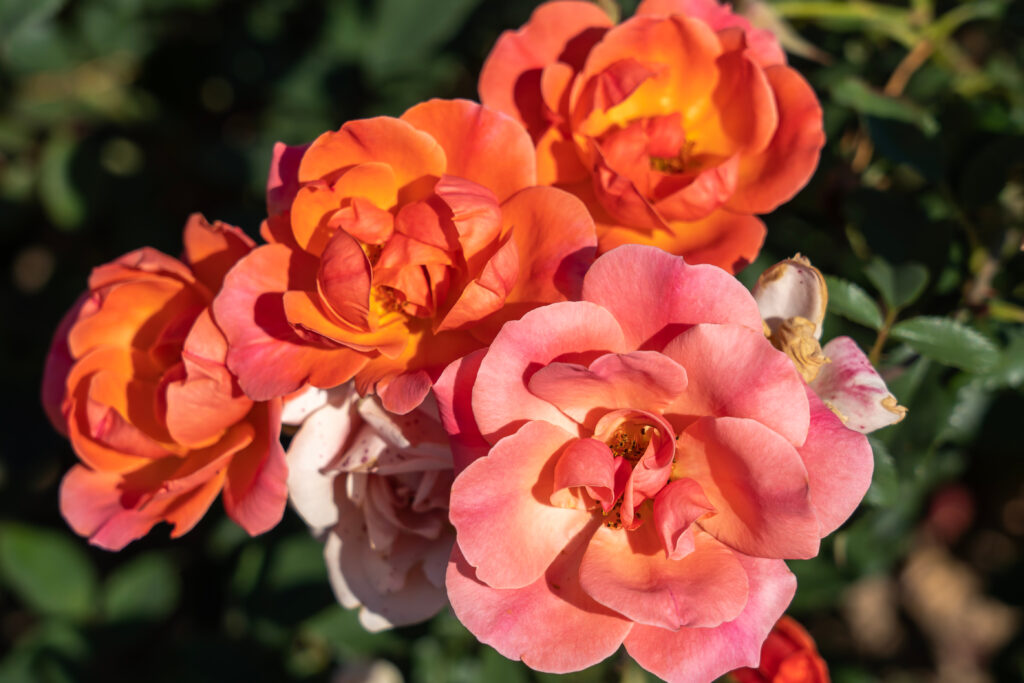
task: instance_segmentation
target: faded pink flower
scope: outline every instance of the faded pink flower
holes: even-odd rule
[[[641,666],[670,681],[707,681],[740,666],[756,666],[763,641],[792,598],[796,583],[782,559],[815,557],[821,539],[850,516],[871,482],[872,456],[866,437],[848,429],[805,385],[790,360],[766,340],[756,302],[736,280],[714,266],[694,266],[652,247],[624,246],[599,258],[584,278],[582,301],[551,304],[506,324],[489,347],[448,366],[435,387],[445,427],[452,436],[458,474],[452,488],[451,518],[458,536],[447,571],[448,595],[457,616],[478,638],[507,656],[544,671],[567,672],[591,666],[623,645]]]
[[[765,323],[765,331],[773,345],[787,354],[811,389],[849,428],[862,433],[868,433],[902,420],[907,411],[889,391],[884,381],[853,339],[843,336],[832,339],[823,347],[819,343],[829,295],[824,277],[806,258],[798,254],[794,258],[784,260],[764,270],[752,291]]]
[[[352,382],[330,390],[310,388],[287,403],[283,414],[284,423],[301,425],[288,450],[288,491],[293,505],[318,537],[325,541],[325,558],[331,585],[340,603],[347,608],[360,608],[359,620],[367,630],[376,631],[426,620],[445,606],[444,573],[454,534],[448,519],[448,498],[453,476],[451,452],[431,398],[404,416],[387,412],[376,397],[360,398]]]

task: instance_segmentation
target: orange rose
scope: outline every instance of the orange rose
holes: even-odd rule
[[[228,364],[249,396],[258,399],[287,395],[307,384],[329,389],[354,377],[359,394],[377,391],[387,411],[404,414],[419,404],[447,363],[487,344],[503,323],[539,305],[575,297],[596,247],[593,223],[582,203],[570,194],[548,187],[535,187],[535,153],[526,132],[510,118],[470,102],[434,100],[409,109],[400,119],[382,117],[348,122],[338,131],[325,133],[307,147],[276,147],[268,189],[269,216],[262,231],[269,244],[255,249],[229,273],[213,307],[229,341]]]
[[[521,30],[502,34],[482,69],[479,87],[482,103],[518,119],[528,127],[537,149],[539,182],[565,188],[584,200],[597,222],[600,253],[625,243],[651,244],[685,256],[689,262],[712,263],[735,272],[756,257],[764,236],[764,224],[753,215],[767,213],[792,197],[811,178],[824,142],[822,112],[812,88],[788,65],[776,39],[712,0],[644,0],[633,17],[617,26],[593,3],[561,1],[541,5]]]
[[[775,625],[762,646],[760,663],[757,669],[747,668],[735,670],[730,674],[740,683],[829,683],[830,679],[827,666],[818,653],[813,639],[801,625],[789,616],[783,615]]]
[[[147,533],[158,521],[173,524],[172,537],[181,536],[196,524],[222,489],[226,512],[252,535],[266,531],[281,519],[286,499],[286,468],[279,440],[281,401],[255,403],[245,396],[225,366],[226,342],[211,315],[210,304],[227,270],[252,248],[253,242],[235,227],[218,222],[211,225],[199,214],[191,216],[184,230],[185,253],[182,262],[147,246],[92,270],[88,291],[65,317],[54,338],[44,375],[43,402],[56,427],[68,436],[81,462],[70,470],[61,484],[60,510],[73,529],[97,545],[114,551]]]

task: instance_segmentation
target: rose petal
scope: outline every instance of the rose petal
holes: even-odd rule
[[[480,366],[472,400],[473,412],[482,434],[492,443],[531,420],[543,420],[575,432],[578,427],[551,404],[529,392],[527,373],[554,360],[587,362],[604,353],[625,350],[621,328],[607,311],[598,306],[585,302],[562,302],[535,309],[519,320],[506,323],[491,345]]]
[[[796,590],[796,580],[782,561],[751,558],[737,553],[736,558],[745,566],[749,582],[749,599],[743,610],[736,619],[713,628],[684,628],[675,632],[650,626],[636,625],[625,639],[626,650],[641,666],[658,676],[674,683],[706,683],[740,666],[756,666],[760,655],[761,646],[774,624],[789,604]]]
[[[653,505],[654,523],[666,554],[671,560],[680,560],[694,550],[694,536],[691,530],[692,524],[705,514],[714,510],[700,486],[695,480],[684,478],[669,482],[656,496]]]
[[[348,608],[361,607],[359,621],[369,632],[377,632],[398,626],[421,622],[435,615],[445,604],[445,592],[429,581],[418,568],[403,577],[402,586],[383,592],[374,584],[377,577],[370,572],[376,569],[379,561],[364,532],[360,532],[357,525],[348,525],[328,536],[324,550],[324,556],[331,585],[339,601]]]
[[[528,134],[512,117],[467,100],[446,100],[434,99],[415,106],[405,112],[400,118],[432,136],[444,150],[447,160],[446,174],[464,178],[488,188],[496,195],[499,203],[519,190],[536,184],[534,148]]]
[[[584,278],[583,299],[600,305],[612,314],[625,332],[627,344],[631,347],[660,349],[683,330],[697,323],[736,323],[760,332],[763,325],[755,301],[737,280],[719,269],[709,266],[690,266],[683,259],[651,247],[627,245],[606,254],[596,261]]]
[[[742,213],[768,213],[794,196],[810,179],[816,169],[825,139],[821,106],[812,88],[796,70],[784,65],[766,67],[764,72],[774,92],[779,112],[779,124],[767,149],[761,154],[745,157],[741,160],[736,192],[726,204],[727,208]]]
[[[289,497],[295,509],[317,536],[337,523],[339,513],[334,494],[334,482],[338,473],[331,471],[330,466],[340,455],[352,431],[353,423],[353,405],[357,396],[350,382],[327,392],[327,403],[308,417],[292,439],[287,454],[288,475],[287,484]]]
[[[766,230],[762,221],[753,216],[739,214],[720,208],[701,220],[691,222],[669,221],[667,230],[650,232],[640,231],[630,227],[614,225],[595,214],[599,236],[599,253],[605,253],[623,244],[644,244],[658,247],[670,253],[683,256],[688,264],[711,264],[733,273],[740,271],[755,259],[764,240]],[[593,203],[588,202],[588,206],[594,211]],[[577,185],[572,190],[578,194]]]
[[[367,362],[366,357],[347,349],[327,348],[302,342],[289,325],[284,310],[282,294],[290,288],[289,275],[295,271],[315,273],[315,263],[282,245],[267,245],[256,249],[240,261],[227,276],[223,287],[213,304],[214,318],[223,331],[229,343],[227,362],[246,394],[255,400],[265,400],[291,393],[307,384],[324,387],[334,387],[346,381]]]
[[[338,132],[326,132],[315,140],[303,156],[298,173],[299,180],[304,183],[330,177],[342,169],[362,163],[381,163],[389,165],[394,173],[401,200],[403,191],[414,195],[422,193],[426,185],[419,187],[420,182],[431,183],[444,172],[446,163],[444,150],[433,137],[402,120],[389,117],[377,117],[347,122]],[[408,187],[413,183],[417,183],[416,187]]]
[[[496,588],[522,588],[536,581],[565,547],[569,540],[587,524],[591,516],[583,511],[554,507],[548,502],[554,490],[554,471],[561,452],[573,439],[573,435],[557,427],[540,421],[529,423],[517,432],[497,443],[487,456],[471,463],[454,481],[450,506],[450,518],[457,531],[460,546],[468,562],[475,567],[479,579]]]
[[[535,139],[548,124],[544,119],[544,105],[539,86],[539,71],[548,65],[560,61],[566,63],[574,71],[578,70],[591,47],[613,23],[599,6],[589,2],[548,2],[540,5],[534,10],[528,22],[517,31],[505,31],[497,40],[481,70],[479,82],[480,97],[484,105],[514,117],[525,124]]]
[[[866,493],[871,483],[874,462],[870,444],[864,436],[844,426],[837,416],[816,396],[812,388],[807,388],[807,394],[811,409],[811,420],[807,441],[798,449],[807,470],[810,486],[810,498],[820,524],[819,534],[823,537],[835,530],[851,515]]]
[[[487,349],[480,349],[450,364],[443,372],[433,388],[437,401],[442,423],[450,437],[456,475],[461,472],[470,462],[486,455],[491,445],[486,441],[480,431],[473,413],[471,400],[473,384],[476,380],[479,368]]]
[[[765,270],[759,277],[752,291],[762,317],[773,334],[782,323],[791,318],[802,317],[815,324],[815,338],[820,339],[828,300],[828,292],[823,275],[805,259],[799,257],[781,261]]]
[[[839,414],[845,426],[862,433],[868,433],[903,420],[907,410],[899,405],[869,360],[853,339],[847,337],[838,337],[828,342],[822,350],[831,361],[822,367],[810,386],[823,401]]]
[[[741,417],[754,419],[786,438],[795,446],[802,444],[807,434],[809,416],[803,382],[787,356],[771,346],[762,333],[735,325],[714,325],[700,324],[692,327],[668,343],[663,353],[685,368],[689,379],[689,387],[663,412],[677,428],[682,428],[691,420],[699,416]]]
[[[609,354],[599,357],[587,368],[579,365],[554,362],[540,369],[529,379],[528,386],[532,394],[549,402],[576,421],[593,428],[599,418],[609,411],[625,408],[659,413],[673,402],[687,388],[687,373],[681,366],[669,357],[657,352],[647,351],[637,351],[624,354]]]
[[[608,446],[602,442],[592,439],[580,439],[570,443],[558,460],[554,472],[552,504],[558,506],[563,497],[558,495],[565,489],[576,487],[586,487],[588,494],[599,501],[605,512],[610,510],[624,487],[630,471],[628,464],[623,458],[614,459]]]
[[[643,0],[636,11],[636,15],[649,15],[682,14],[704,21],[716,31],[737,27],[744,31],[749,50],[761,66],[786,63],[786,57],[775,35],[770,30],[754,28],[746,17],[733,11],[728,3],[722,4],[717,0]]]
[[[226,513],[251,535],[261,534],[273,528],[282,519],[287,499],[287,470],[284,451],[279,442],[281,404],[279,400],[254,404],[249,420],[256,430],[252,444],[233,456],[227,470],[222,498]]]
[[[804,559],[816,556],[819,548],[819,525],[810,497],[809,478],[801,457],[792,445],[773,431],[750,419],[727,418],[702,418],[689,427],[679,438],[674,473],[697,480],[716,513],[703,517],[698,524],[718,539],[741,552],[754,556],[790,559]]]
[[[536,187],[526,189],[514,195],[501,205],[503,229],[510,229],[519,254],[520,271],[515,285],[507,299],[512,315],[519,317],[523,302],[532,306],[544,303],[579,299],[584,274],[592,263],[596,252],[596,240],[593,222],[585,206],[574,195],[551,187]]]
[[[580,567],[579,584],[590,597],[635,622],[675,631],[681,628],[710,628],[737,617],[748,601],[747,575],[735,552],[703,533],[697,535],[695,551],[676,561],[665,557],[660,539],[652,525],[646,524],[634,531],[600,527],[586,548]]]
[[[268,213],[273,216],[287,211],[291,204],[299,187],[298,172],[302,157],[309,145],[289,146],[280,142],[276,142],[273,147],[273,153],[268,176],[267,187],[267,203]]]
[[[482,643],[492,646],[505,657],[522,661],[533,669],[555,673],[565,673],[582,669],[597,663],[616,651],[633,626],[629,620],[622,618],[589,598],[579,587],[578,567],[584,544],[593,530],[583,531],[536,581],[520,589],[495,589],[482,582],[456,546],[449,564],[446,582],[450,601],[457,617]]]
[[[71,328],[76,322],[82,306],[88,301],[89,294],[82,294],[72,307],[62,317],[54,334],[47,356],[44,372],[41,391],[43,407],[54,428],[63,435],[67,435],[66,417],[63,409],[66,392],[66,379],[75,361],[70,351],[67,338]]]

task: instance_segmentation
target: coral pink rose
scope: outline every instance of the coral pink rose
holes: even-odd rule
[[[449,598],[457,616],[479,639],[506,655],[543,671],[566,672],[592,665],[623,645],[642,667],[670,681],[708,681],[736,667],[756,665],[762,642],[795,593],[795,581],[782,559],[815,557],[821,539],[850,516],[871,482],[872,456],[866,437],[847,428],[806,386],[787,356],[766,340],[756,302],[734,278],[712,265],[691,265],[656,248],[632,245],[618,248],[599,258],[585,276],[581,301],[551,304],[506,324],[489,347],[448,366],[435,388],[445,426],[453,438],[457,473],[449,505],[458,540],[446,574]]]
[[[746,668],[733,671],[730,675],[739,683],[831,683],[827,665],[818,653],[814,640],[800,624],[790,617],[784,615],[772,629],[762,648],[760,662],[756,668]]]
[[[448,499],[453,478],[451,450],[432,398],[404,416],[387,412],[376,397],[360,398],[351,382],[328,391],[312,388],[287,403],[283,421],[301,425],[288,450],[290,500],[316,536],[325,540],[325,558],[332,587],[342,606],[360,609],[359,618],[364,627],[372,632],[429,619],[447,603],[444,587],[445,570],[455,535],[448,518]]]
[[[804,257],[798,254],[766,269],[755,285],[753,293],[765,322],[766,333],[774,346],[789,355],[800,374],[823,402],[850,428],[862,433],[868,433],[901,421],[907,411],[889,391],[884,381],[855,341],[847,336],[831,339],[822,349],[819,342],[827,306],[828,292],[824,276]]]
[[[625,243],[648,243],[685,256],[690,263],[712,263],[735,272],[756,257],[764,237],[764,224],[754,215],[770,212],[801,189],[814,173],[824,141],[822,110],[813,91],[797,71],[787,66],[780,46],[769,32],[753,29],[747,20],[713,0],[644,0],[633,17],[616,26],[594,3],[559,1],[542,4],[523,28],[501,35],[481,71],[479,89],[482,102],[523,122],[537,147],[539,182],[564,188],[584,199],[596,219],[601,253]]]
[[[220,492],[228,515],[251,534],[263,533],[281,520],[286,500],[284,452],[279,443],[281,401],[255,403],[245,396],[225,366],[226,342],[210,312],[210,305],[226,271],[251,249],[253,242],[235,227],[219,222],[211,224],[195,213],[185,226],[183,261],[147,247],[92,270],[88,292],[66,316],[53,341],[44,376],[43,402],[56,427],[68,436],[81,461],[64,476],[60,492],[60,511],[74,530],[97,545],[114,551],[143,536],[159,521],[173,524],[172,537],[181,536],[196,524]]]
[[[269,215],[263,234],[271,244],[257,248],[229,274],[214,306],[230,344],[228,363],[248,395],[259,400],[289,394],[308,384],[328,389],[353,378],[361,395],[376,391],[389,411],[400,413],[413,409],[426,395],[431,384],[449,362],[488,343],[503,323],[537,306],[575,297],[596,245],[593,222],[582,203],[569,194],[549,187],[534,187],[534,152],[528,136],[513,119],[470,102],[435,100],[413,107],[399,119],[384,117],[348,122],[339,131],[325,133],[307,147],[277,147],[268,188]]]

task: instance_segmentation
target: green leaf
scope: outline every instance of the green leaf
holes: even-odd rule
[[[121,566],[107,579],[103,601],[105,615],[109,621],[146,621],[163,619],[173,612],[178,603],[181,588],[179,575],[167,557],[155,553],[139,557]]]
[[[864,290],[856,284],[840,278],[831,276],[825,276],[829,295],[828,306],[829,311],[855,322],[877,330],[881,328],[883,322],[882,315],[878,306]]]
[[[78,541],[72,539],[65,533],[10,522],[0,525],[0,568],[6,583],[19,598],[32,608],[45,614],[63,616],[73,619],[84,619],[93,612],[96,600],[97,586],[96,572]]]
[[[1000,358],[998,347],[988,338],[974,329],[948,318],[922,316],[900,322],[893,326],[890,336],[906,343],[923,355],[945,364],[971,372],[984,372],[996,366]]]
[[[507,659],[491,648],[485,647],[481,654],[481,671],[480,680],[487,681],[491,683],[525,683],[529,680],[525,668],[521,663]],[[635,675],[630,680],[637,680]],[[622,681],[626,680],[625,673]]]
[[[864,273],[881,294],[887,305],[891,308],[897,309],[902,308],[912,303],[923,293],[928,281],[928,270],[922,265],[915,263],[907,263],[895,268],[883,259],[875,257],[865,266]]]
[[[832,558],[823,553],[808,560],[788,561],[787,565],[796,576],[800,587],[787,611],[798,613],[827,609],[835,604],[835,597],[846,587],[846,583]]]
[[[874,457],[874,469],[872,477],[872,482],[864,499],[867,504],[878,507],[888,507],[898,500],[900,493],[900,487],[898,475],[893,458],[885,444],[872,437],[868,437]]]
[[[993,390],[1005,387],[1018,388],[1024,381],[1024,330],[1014,329],[1010,334],[1009,342],[1000,356],[1000,361],[985,377],[985,385],[987,389]]]
[[[976,377],[962,384],[955,392],[948,416],[939,430],[936,439],[937,443],[949,441],[959,444],[966,444],[974,439],[994,398],[994,394],[988,389],[985,377]]]
[[[370,633],[359,623],[358,610],[347,610],[337,605],[333,605],[303,622],[299,628],[302,638],[321,641],[333,651],[340,660],[364,658],[369,656],[395,654],[403,652],[407,642],[390,631],[379,633]]]
[[[875,89],[858,77],[850,75],[838,79],[830,88],[834,101],[862,114],[901,121],[917,126],[926,136],[933,136],[940,130],[936,118],[909,99],[890,97]]]
[[[0,4],[0,43],[5,43],[9,37],[19,30],[45,21],[57,14],[64,5],[67,0],[6,0]]]
[[[437,59],[440,47],[454,36],[481,0],[449,0],[445,5],[445,11],[439,12],[434,3],[417,0],[379,0],[376,4],[376,24],[371,32],[371,39],[366,41],[365,62],[372,76],[377,80],[386,78],[407,69],[421,70],[425,63]]]
[[[67,230],[73,230],[77,228],[84,217],[86,209],[82,195],[74,185],[71,175],[71,162],[75,150],[76,142],[72,136],[58,133],[48,141],[43,149],[39,169],[39,190],[41,202],[49,217],[57,227]]]
[[[307,533],[297,533],[282,540],[272,549],[265,577],[266,585],[274,590],[288,590],[302,585],[322,583],[326,577],[326,570],[323,557],[323,544],[318,541]]]

